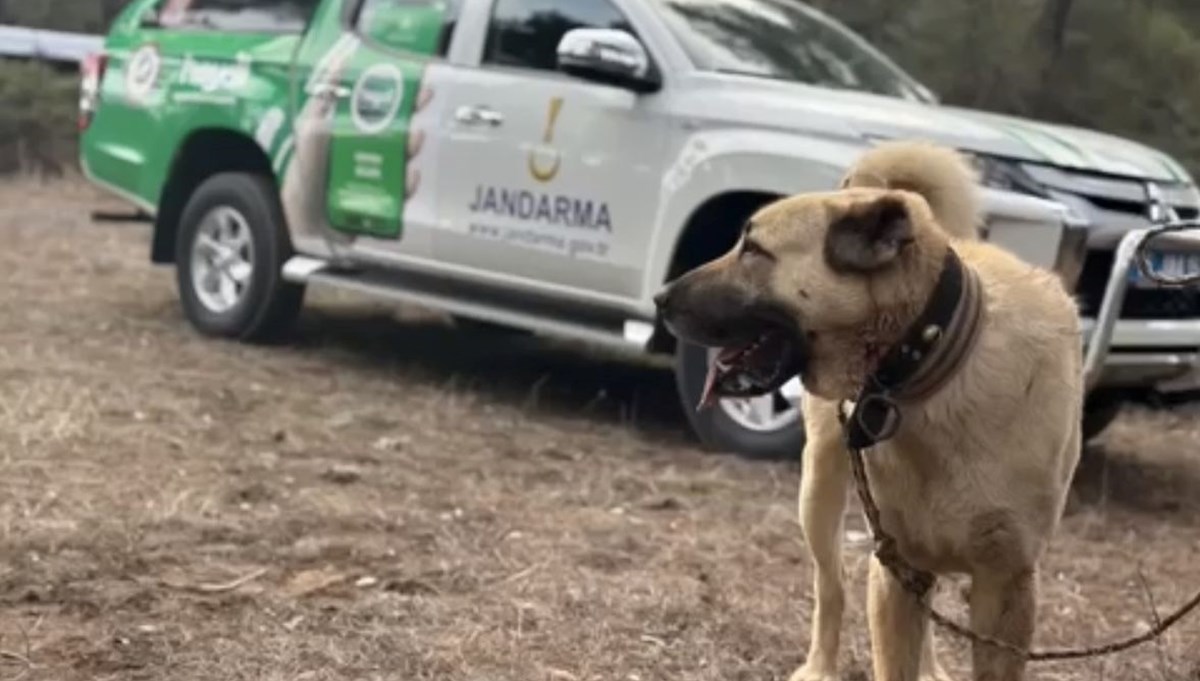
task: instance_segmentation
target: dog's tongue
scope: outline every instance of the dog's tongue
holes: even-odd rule
[[[718,369],[715,361],[710,364],[706,377],[705,383],[701,397],[696,409],[699,412],[711,407],[716,402],[716,398],[713,392],[717,377]]]
[[[710,362],[700,401],[697,407],[697,412],[712,407],[716,402],[715,388],[717,381],[733,367],[733,363],[745,351],[741,348],[723,348]]]

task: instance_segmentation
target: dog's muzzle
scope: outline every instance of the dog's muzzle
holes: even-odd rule
[[[706,407],[723,397],[745,398],[759,396],[775,391],[794,377],[803,373],[807,363],[808,351],[805,335],[795,322],[794,317],[781,305],[749,292],[739,286],[688,275],[667,286],[654,298],[660,317],[668,330],[681,341],[718,350],[711,359],[700,408]]]

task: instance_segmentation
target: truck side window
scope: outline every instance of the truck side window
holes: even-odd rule
[[[364,0],[355,19],[355,30],[361,35],[385,47],[408,52],[446,56],[461,7],[462,0]]]
[[[207,30],[233,32],[298,33],[304,30],[321,0],[165,0],[159,5],[158,24],[168,28]]]
[[[482,62],[500,65],[550,71],[557,70],[557,45],[567,31],[577,28],[605,28],[622,29],[634,34],[632,27],[618,9],[607,0],[495,0]]]

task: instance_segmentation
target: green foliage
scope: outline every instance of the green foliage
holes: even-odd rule
[[[106,32],[110,22],[123,7],[128,4],[128,0],[0,0],[0,24],[10,24],[58,30],[98,34]]]
[[[1193,0],[888,0],[815,0],[814,4],[847,23],[938,93],[947,104],[990,110],[1085,127],[1132,138],[1173,154],[1200,176],[1200,2]]]
[[[57,69],[42,65],[0,60],[0,153],[0,174],[16,171],[56,173],[75,162],[77,145],[76,120],[78,103],[78,73],[72,68]],[[117,14],[129,0],[0,0],[0,23],[103,35]]]
[[[0,174],[22,171],[45,173],[59,173],[75,156],[76,144],[77,78],[74,71],[61,72],[44,65],[0,61],[0,105]]]

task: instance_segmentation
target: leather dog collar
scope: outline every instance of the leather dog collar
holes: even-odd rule
[[[946,253],[939,278],[921,314],[898,343],[890,348],[863,386],[849,415],[841,410],[847,445],[854,449],[864,449],[892,437],[900,425],[900,413],[895,399],[915,400],[927,397],[945,385],[969,354],[979,336],[984,312],[982,286],[977,274],[963,263],[951,247]]]

